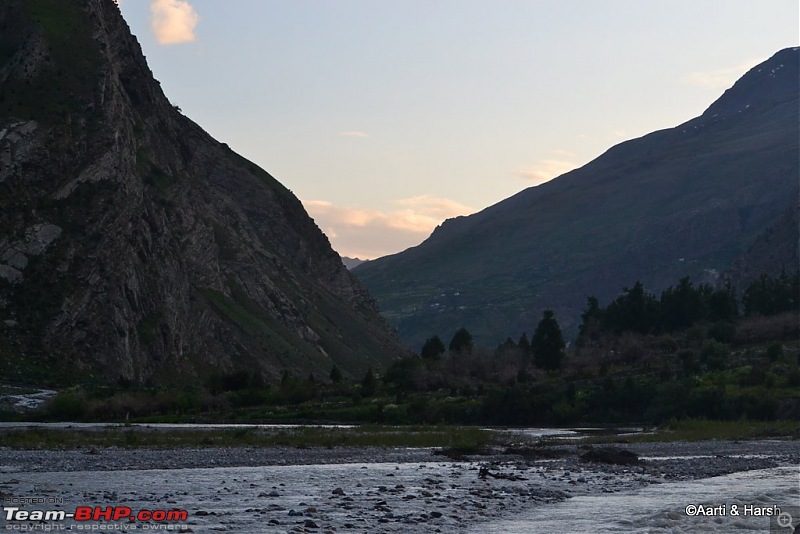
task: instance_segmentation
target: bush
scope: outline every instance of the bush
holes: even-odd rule
[[[681,367],[684,374],[688,376],[699,373],[701,370],[694,351],[687,349],[679,352],[678,357],[681,363]]]
[[[729,359],[730,353],[727,347],[716,341],[712,340],[707,340],[705,341],[701,350],[701,358],[703,362],[709,369],[716,370],[720,370],[725,368]]]
[[[46,412],[53,418],[61,420],[79,420],[83,418],[87,412],[88,408],[88,402],[83,396],[73,392],[61,392],[47,405]]]
[[[783,377],[785,386],[791,388],[800,387],[800,366],[795,366],[789,370],[785,373]]]
[[[754,391],[748,392],[740,396],[738,400],[738,413],[742,414],[749,419],[760,420],[774,420],[778,407],[778,403],[769,390],[765,386],[760,386]]]
[[[361,384],[361,390],[360,392],[362,397],[370,397],[374,396],[377,390],[378,383],[376,378],[371,367],[367,371],[362,379]]]
[[[739,384],[744,387],[756,386],[764,384],[767,376],[766,370],[761,366],[753,365],[746,374],[740,377]]]
[[[734,339],[736,331],[736,327],[734,323],[726,321],[722,321],[716,323],[709,328],[708,333],[709,337],[718,342],[723,343],[730,343]]]
[[[767,359],[771,362],[775,362],[780,359],[783,354],[783,345],[778,342],[773,342],[768,345],[766,352]]]

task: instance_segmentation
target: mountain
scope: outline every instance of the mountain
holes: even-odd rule
[[[560,324],[573,334],[588,295],[596,295],[603,303],[640,279],[649,290],[660,290],[688,274],[696,282],[713,282],[798,200],[798,66],[800,53],[796,48],[783,50],[748,72],[700,116],[680,125],[619,144],[581,168],[521,192],[474,215],[447,220],[421,245],[361,266],[353,270],[379,302],[385,316],[396,326],[401,337],[415,348],[434,333],[447,337],[464,325],[480,342],[491,344],[534,330],[543,309],[555,309]]]
[[[190,384],[211,376],[241,371],[273,380],[285,372],[326,377],[334,363],[346,374],[361,374],[368,366],[381,367],[406,351],[379,316],[374,301],[347,269],[296,197],[273,177],[210,136],[167,101],[113,0],[5,0],[0,6],[0,306],[0,363],[6,380],[47,379],[58,382],[123,380],[143,383]]]
[[[736,287],[742,290],[762,275],[767,275],[776,279],[782,273],[791,274],[800,268],[800,213],[800,207],[796,203],[792,208],[788,209],[775,224],[766,229],[753,243],[744,254],[737,259],[725,276]]]
[[[351,270],[360,265],[370,260],[362,260],[358,258],[351,258],[346,256],[341,258],[343,263],[347,268]]]

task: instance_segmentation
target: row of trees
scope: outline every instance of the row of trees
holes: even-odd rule
[[[688,276],[680,280],[677,286],[666,288],[659,298],[645,290],[641,282],[636,282],[632,288],[625,288],[621,294],[603,309],[595,296],[587,298],[587,309],[582,315],[582,321],[579,331],[579,342],[595,337],[603,331],[616,333],[631,332],[645,334],[675,331],[687,328],[700,321],[716,321],[734,320],[738,315],[738,309],[734,291],[729,287],[716,290],[705,284],[695,287]]]
[[[776,279],[763,275],[749,285],[745,290],[742,298],[745,316],[759,315],[768,316],[793,311],[800,311],[800,269],[792,277],[783,272]]]
[[[518,349],[532,359],[534,366],[542,369],[551,370],[560,369],[564,362],[566,344],[560,327],[552,310],[545,310],[530,342],[524,333],[518,346],[509,338],[498,347],[498,351]],[[474,347],[473,337],[466,328],[461,327],[453,336],[448,346],[451,355],[470,354]],[[437,334],[426,340],[422,347],[420,354],[424,360],[436,360],[446,353],[444,344]]]
[[[736,321],[740,315],[735,290],[729,285],[718,290],[706,284],[695,286],[689,277],[684,277],[674,286],[668,287],[658,296],[645,290],[643,284],[637,281],[631,288],[624,288],[621,294],[604,308],[595,296],[589,297],[579,330],[578,345],[583,344],[606,333],[619,334],[626,332],[642,334],[660,334],[684,330],[700,322],[729,324]],[[776,279],[763,275],[745,289],[742,301],[745,316],[760,315],[771,315],[800,309],[800,270],[793,276],[782,274]],[[510,337],[496,349],[500,351],[518,350],[531,357],[536,367],[551,370],[560,368],[563,363],[565,343],[560,328],[553,312],[546,309],[531,341],[524,333],[516,344]],[[466,328],[460,328],[453,335],[447,346],[437,334],[427,339],[421,348],[420,355],[425,360],[436,360],[447,352],[453,355],[471,354],[474,348],[473,337]]]
[[[603,309],[594,296],[588,298],[586,311],[582,315],[578,344],[597,337],[601,332],[655,334],[684,330],[700,322],[734,322],[740,317],[735,290],[729,285],[719,290],[705,284],[695,287],[689,277],[683,277],[677,284],[664,290],[659,297],[646,291],[641,282],[636,282],[632,288],[625,288],[621,294]],[[772,315],[799,309],[800,293],[800,270],[794,277],[783,274],[776,278],[763,275],[745,289],[742,301],[745,315]]]

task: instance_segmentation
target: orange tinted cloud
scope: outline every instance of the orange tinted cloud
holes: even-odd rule
[[[185,0],[153,0],[151,7],[151,26],[157,40],[161,44],[177,44],[196,40],[194,30],[200,18],[190,4]]]
[[[331,240],[334,248],[344,256],[367,258],[373,258],[396,252],[419,243],[438,225],[448,218],[473,213],[475,209],[452,200],[426,195],[396,200],[391,203],[398,209],[381,210],[339,206],[327,201],[313,200],[304,202],[306,209]]]

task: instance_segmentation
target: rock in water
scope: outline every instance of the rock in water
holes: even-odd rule
[[[313,371],[327,376],[334,362],[343,372],[357,375],[406,353],[379,317],[374,301],[348,271],[296,197],[269,174],[215,140],[168,101],[148,67],[139,46],[112,0],[5,0],[0,7],[0,147],[0,363],[6,379],[54,379],[66,384],[90,375],[111,380],[170,383],[195,381],[213,373],[272,379],[286,370],[304,376]]]

